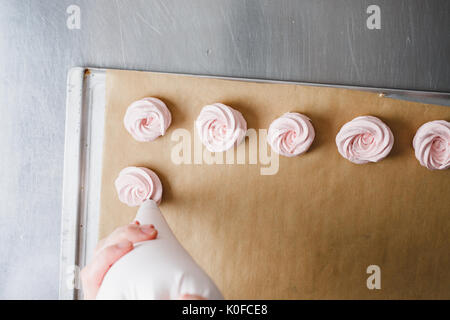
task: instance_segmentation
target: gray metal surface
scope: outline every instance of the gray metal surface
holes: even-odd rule
[[[237,0],[168,0],[164,1],[56,0],[0,0],[0,197],[0,298],[58,298],[58,288],[61,198],[63,166],[66,74],[69,68],[76,65],[285,80],[450,92],[450,87],[450,18],[450,1],[400,0],[396,1],[322,0],[251,1]],[[367,8],[372,3],[381,7],[381,30],[366,29]],[[81,29],[68,30],[66,8],[73,3],[81,8]]]

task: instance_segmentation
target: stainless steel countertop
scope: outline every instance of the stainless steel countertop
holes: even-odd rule
[[[413,0],[390,1],[330,0],[287,0],[283,1],[203,0],[122,1],[96,0],[0,0],[0,195],[3,199],[0,203],[0,298],[57,298],[58,291],[61,197],[64,139],[66,71],[73,66],[89,66],[300,81],[450,92],[450,2]],[[372,3],[381,7],[381,30],[366,29],[367,8]],[[73,4],[81,8],[81,29],[72,31],[66,27],[67,7]]]

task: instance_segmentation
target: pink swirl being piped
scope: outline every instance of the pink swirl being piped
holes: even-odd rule
[[[273,150],[279,154],[287,157],[291,157],[299,155],[307,151],[314,140],[315,136],[315,131],[309,118],[299,113],[285,113],[285,114],[273,121],[270,126],[268,132],[267,140]]]
[[[152,141],[160,136],[164,135],[171,122],[171,114],[165,103],[157,98],[149,97],[134,102],[128,107],[123,121],[126,129],[136,141],[145,142]]]
[[[450,122],[443,120],[434,120],[436,121],[431,121],[424,124],[417,130],[413,140],[413,145],[416,157],[419,161],[421,165],[431,170],[442,170],[450,168]]]
[[[214,103],[214,104],[203,107],[195,123],[200,139],[207,149],[212,152],[221,152],[229,149],[236,145],[240,144],[245,137],[247,129],[247,124],[244,118],[240,112],[230,107],[220,103]]]
[[[160,203],[163,191],[162,184],[158,176],[150,169],[143,167],[125,167],[119,174],[119,175],[115,181],[116,190],[120,201],[130,206],[138,206],[147,200],[152,199],[158,204]]]
[[[378,118],[371,116],[360,116],[345,124],[340,130],[336,137],[336,144],[339,152],[343,157],[356,164],[362,164],[370,162],[377,162],[386,157],[390,152],[393,146],[394,140],[392,132],[388,126]]]

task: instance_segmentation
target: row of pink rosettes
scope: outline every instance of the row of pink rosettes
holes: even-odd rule
[[[345,158],[354,163],[361,164],[380,161],[389,154],[394,143],[394,138],[392,132],[388,126],[378,118],[371,116],[360,116],[345,124],[336,136],[336,143],[339,153]],[[195,123],[197,131],[203,144],[210,152],[223,152],[244,141],[247,129],[246,120],[240,112],[222,103],[215,103],[203,107]],[[311,120],[301,113],[289,112],[274,120],[269,127],[267,140],[273,150],[279,154],[288,157],[298,156],[307,151],[315,139],[315,132]],[[127,131],[138,141],[145,142],[152,141],[164,134],[171,123],[172,116],[165,103],[159,99],[150,97],[133,102],[128,108],[124,118],[124,125]],[[442,120],[435,120],[427,123],[420,127],[415,136],[413,142],[416,157],[423,166],[433,170],[447,169],[450,165],[450,125],[448,121]]]

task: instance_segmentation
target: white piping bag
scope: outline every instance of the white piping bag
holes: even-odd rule
[[[198,265],[178,241],[172,232],[154,200],[148,200],[140,206],[135,219],[142,225],[153,224],[158,231],[157,239],[137,243],[132,251],[128,253],[116,262],[107,272],[97,295],[97,299],[142,299],[146,300],[163,299],[178,299],[184,294],[199,296],[209,299],[223,299],[222,295],[212,280]]]

